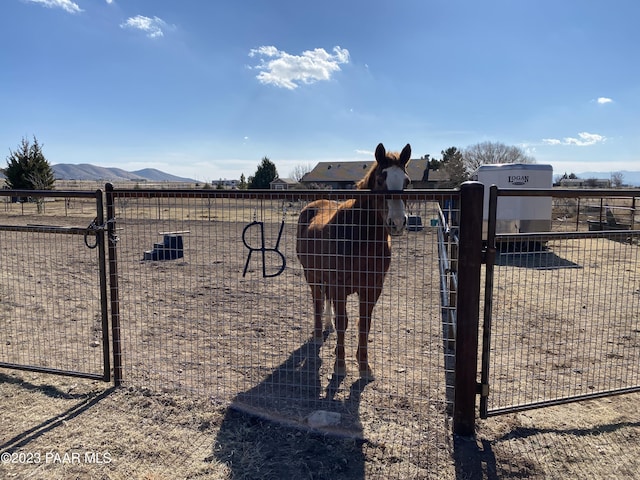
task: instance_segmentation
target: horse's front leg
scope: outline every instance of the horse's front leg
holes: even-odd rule
[[[358,338],[357,358],[359,369],[360,378],[367,380],[374,380],[374,376],[371,368],[368,362],[368,339],[371,325],[373,309],[381,293],[381,289],[376,288],[372,289],[367,289],[359,294],[359,315]]]
[[[335,353],[336,357],[334,367],[334,373],[338,376],[345,376],[347,372],[345,358],[345,334],[348,324],[348,319],[346,309],[346,295],[341,295],[334,299],[335,317],[335,323],[337,342]]]

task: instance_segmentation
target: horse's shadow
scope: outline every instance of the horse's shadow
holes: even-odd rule
[[[232,478],[316,478],[339,478],[364,479],[364,460],[362,430],[358,417],[361,393],[369,381],[360,379],[352,383],[343,401],[335,398],[345,378],[333,375],[326,383],[321,377],[320,345],[309,339],[259,384],[247,391],[238,394],[226,412],[215,441],[213,454],[217,461],[226,465]],[[338,424],[333,423],[340,414]]]

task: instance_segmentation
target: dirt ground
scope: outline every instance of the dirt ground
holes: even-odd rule
[[[175,479],[179,478],[246,479],[317,478],[321,479],[412,478],[492,479],[503,478],[565,479],[570,478],[621,479],[638,478],[640,431],[637,408],[640,395],[632,394],[496,417],[478,422],[476,439],[456,438],[441,445],[428,445],[430,449],[442,450],[439,460],[423,472],[408,476],[401,466],[403,460],[394,445],[318,433],[269,420],[213,403],[208,399],[190,394],[153,393],[147,390],[130,388],[113,389],[99,382],[18,372],[0,373],[0,397],[2,404],[1,451],[13,454],[13,460],[3,461],[0,470],[1,478],[84,479]]]
[[[318,478],[345,479],[638,478],[640,445],[639,393],[620,395],[478,420],[475,439],[452,438],[446,370],[448,354],[442,334],[434,228],[409,233],[394,244],[393,264],[380,302],[376,307],[370,348],[376,381],[359,380],[354,367],[343,380],[331,376],[335,333],[328,329],[323,347],[309,342],[311,332],[310,297],[292,247],[297,205],[284,210],[277,204],[240,209],[224,204],[191,205],[188,209],[147,199],[145,203],[129,200],[121,204],[118,247],[121,297],[124,387],[112,388],[103,382],[2,369],[0,373],[0,453],[0,478],[165,479],[184,478],[243,479]],[[54,367],[100,371],[98,294],[85,286],[96,278],[95,255],[70,242],[42,238],[30,249],[7,246],[25,242],[13,233],[0,244],[4,257],[14,259],[0,280],[0,319],[4,324],[0,347],[1,361],[34,360]],[[260,254],[255,252],[243,277],[248,251],[242,244],[243,229],[254,219],[264,221],[266,243],[275,246],[281,217],[286,221],[280,245],[288,266],[280,277],[262,278]],[[144,262],[141,257],[168,231],[184,231],[184,257],[166,262]],[[92,218],[90,208],[81,215],[54,216],[55,224],[82,225]],[[319,426],[311,421],[316,411],[340,415],[337,425]],[[638,331],[627,342],[624,359],[629,365],[640,358],[636,343]],[[42,218],[7,213],[0,223],[44,223]],[[34,277],[28,301],[22,298],[15,278]],[[435,215],[430,204],[412,206],[426,221]],[[280,256],[267,254],[267,273],[278,270]],[[261,242],[257,226],[244,237],[251,246]],[[523,266],[504,265],[499,275],[511,276]],[[632,309],[626,325],[638,325],[637,310]],[[352,336],[346,353],[353,358],[354,340]],[[63,275],[47,275],[47,269],[62,271]],[[630,292],[629,300],[638,302],[638,295]],[[350,304],[352,320],[358,306]],[[515,389],[526,391],[526,381]],[[59,300],[41,301],[42,296]]]

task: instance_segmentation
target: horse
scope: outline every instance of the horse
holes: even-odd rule
[[[386,199],[379,195],[364,195],[340,202],[323,199],[310,202],[300,213],[297,228],[296,252],[312,294],[314,310],[314,340],[320,344],[324,341],[323,324],[323,315],[333,307],[337,340],[335,355],[334,374],[339,377],[347,374],[344,341],[348,323],[346,308],[348,295],[358,293],[359,309],[358,344],[356,356],[361,379],[373,380],[374,376],[368,362],[368,341],[373,309],[381,294],[385,277],[391,262],[391,236],[399,236],[404,233],[407,223],[404,200],[398,199]],[[410,182],[406,169],[411,155],[411,148],[408,143],[400,153],[387,151],[381,142],[375,150],[375,162],[356,185],[356,189],[377,192],[402,191]]]

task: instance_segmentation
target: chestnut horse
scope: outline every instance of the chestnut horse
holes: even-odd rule
[[[337,337],[334,371],[337,376],[346,376],[345,350],[344,343],[348,322],[346,307],[348,295],[357,293],[359,298],[359,317],[357,359],[361,378],[374,379],[368,360],[368,339],[373,309],[382,291],[384,279],[391,263],[390,235],[403,235],[407,220],[404,201],[400,199],[386,199],[379,195],[366,195],[341,202],[322,200],[313,201],[302,210],[298,221],[296,250],[312,293],[314,309],[314,339],[319,342],[323,342],[323,310],[333,308],[335,312],[335,326]],[[400,153],[387,152],[381,142],[375,152],[376,162],[356,185],[357,189],[368,189],[375,192],[402,191],[410,181],[406,169],[412,151],[408,143]]]

